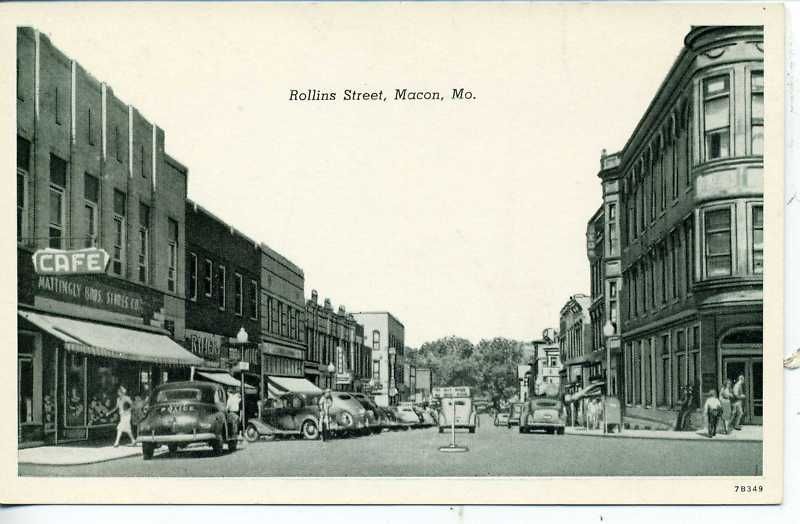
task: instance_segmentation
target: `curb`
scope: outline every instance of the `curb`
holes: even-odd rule
[[[622,439],[658,440],[663,441],[698,441],[703,442],[707,441],[714,442],[752,442],[763,443],[763,439],[749,438],[725,439],[721,438],[716,440],[711,438],[681,437],[671,437],[651,436],[635,435],[615,434],[611,435],[607,434],[585,433],[579,432],[574,433],[568,432],[564,434],[566,435],[601,438]]]
[[[139,448],[137,453],[135,453],[119,456],[108,457],[89,460],[54,463],[42,462],[20,461],[17,462],[18,466],[33,466],[56,467],[66,467],[86,465],[96,464],[134,457],[141,456],[141,448]],[[167,452],[166,450],[159,450],[154,453],[154,457]]]

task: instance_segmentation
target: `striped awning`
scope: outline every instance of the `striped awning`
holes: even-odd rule
[[[311,393],[320,393],[322,390],[309,381],[303,378],[282,377],[268,376],[267,385],[270,396],[274,398],[282,395],[288,392]]]
[[[190,366],[202,366],[205,361],[191,353],[165,335],[161,334],[99,323],[19,310],[18,315],[47,333],[63,341],[66,350],[103,357],[169,365]]]

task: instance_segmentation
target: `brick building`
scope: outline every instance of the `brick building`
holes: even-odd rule
[[[389,312],[359,312],[353,314],[355,320],[364,326],[366,344],[371,346],[372,368],[372,382],[371,391],[378,405],[386,406],[391,404],[395,404],[401,400],[400,389],[404,382],[404,356],[405,352],[403,324]]]
[[[592,327],[589,309],[591,302],[590,297],[584,294],[576,294],[571,296],[561,310],[560,315],[558,338],[562,365],[559,382],[563,393],[574,393],[589,385],[594,380],[602,379],[600,368],[600,355],[592,350]]]
[[[181,347],[184,336],[184,234],[187,169],[166,153],[164,132],[114,95],[111,88],[95,78],[51,44],[48,38],[33,28],[17,28],[17,179],[19,442],[24,445],[85,439],[115,431],[116,414],[109,414],[119,385],[124,385],[131,396],[145,395],[151,386],[169,378],[187,376],[189,367],[202,361]],[[102,248],[112,256],[106,275],[41,276],[34,273],[31,256],[36,249]]]
[[[760,424],[762,413],[763,138],[763,27],[695,27],[686,36],[682,50],[618,158],[617,166],[600,171],[604,187],[617,186],[621,224],[621,260],[623,277],[621,315],[626,415],[672,424],[689,386],[694,405],[699,407],[710,389],[719,387],[726,378],[746,377],[745,421]]]

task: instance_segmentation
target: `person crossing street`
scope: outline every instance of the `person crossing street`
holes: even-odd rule
[[[333,400],[331,391],[328,387],[320,398],[318,402],[320,413],[320,434],[323,442],[327,441],[329,437],[330,427],[330,411],[333,404]]]

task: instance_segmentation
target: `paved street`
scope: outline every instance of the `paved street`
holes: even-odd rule
[[[149,476],[170,477],[193,476],[233,476],[248,477],[273,476],[485,476],[700,475],[761,475],[762,442],[730,442],[703,440],[692,441],[537,434],[519,434],[516,429],[497,428],[485,421],[475,434],[457,432],[457,442],[470,448],[468,453],[441,453],[437,447],[449,444],[449,434],[439,434],[435,428],[392,432],[379,435],[336,440],[329,442],[290,440],[249,444],[233,453],[214,458],[208,448],[188,449],[173,456],[163,454],[147,462],[135,457],[81,466],[20,466],[20,476]]]

